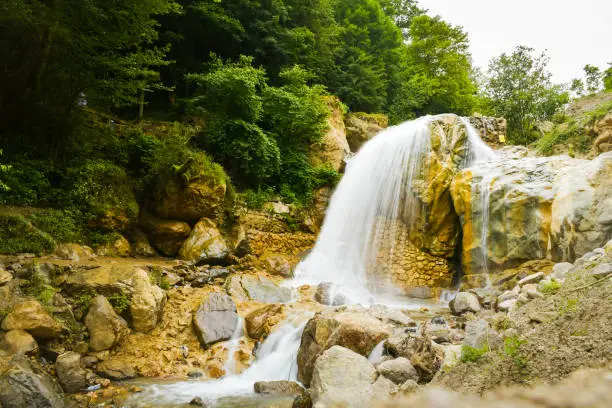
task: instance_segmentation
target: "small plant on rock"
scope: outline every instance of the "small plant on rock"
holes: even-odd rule
[[[561,287],[561,283],[555,279],[554,278],[549,281],[541,282],[541,283],[538,289],[543,294],[547,295],[551,295],[557,292]]]
[[[475,348],[467,345],[463,345],[461,350],[461,354],[460,361],[465,363],[468,362],[476,362],[480,360],[484,355],[490,351],[490,350],[487,344],[481,348]]]
[[[573,312],[578,309],[578,304],[579,300],[576,298],[568,298],[563,301],[561,305],[558,306],[557,310],[559,314],[559,316],[563,316],[569,313]]]
[[[518,336],[513,336],[505,339],[504,344],[504,354],[510,358],[521,374],[527,367],[527,362],[526,358],[522,355],[521,351],[521,347],[527,343],[527,341],[518,339]]]
[[[130,304],[130,300],[126,294],[121,292],[121,293],[111,295],[108,298],[109,303],[112,305],[117,314],[121,314],[129,308]]]

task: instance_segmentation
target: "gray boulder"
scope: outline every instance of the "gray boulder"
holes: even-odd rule
[[[488,324],[483,318],[478,320],[472,321],[466,323],[466,336],[463,341],[463,345],[478,349],[482,349],[486,347],[490,350],[500,348],[503,342],[501,336],[492,328]]]
[[[106,298],[99,294],[92,302],[90,306],[85,320],[85,324],[88,329],[90,338],[89,340],[90,348],[94,351],[99,351],[108,350],[120,342],[123,338],[129,334],[129,329],[125,320],[116,314],[114,310]]]
[[[226,284],[227,291],[231,296],[239,301],[246,301],[251,300],[266,303],[288,303],[292,297],[291,289],[287,287],[282,287],[272,280],[265,276],[259,275],[244,274],[240,275],[233,275],[228,278]]]
[[[468,312],[478,313],[481,309],[478,297],[475,294],[467,292],[461,292],[456,295],[454,299],[450,301],[449,306],[453,314],[458,315]]]
[[[61,408],[65,406],[61,396],[61,391],[48,374],[42,370],[35,370],[28,360],[23,356],[17,356],[10,361],[7,368],[0,376],[0,405],[4,408]]]
[[[81,366],[81,354],[72,351],[59,355],[55,363],[56,374],[60,383],[60,384],[66,393],[74,393],[85,389],[87,385],[87,371]]]
[[[194,327],[202,345],[205,347],[216,342],[230,339],[235,329],[239,318],[237,312],[236,306],[231,297],[224,293],[215,292],[209,294],[205,297],[194,315],[193,320]]]
[[[394,359],[385,361],[378,365],[377,370],[380,374],[399,386],[409,380],[418,381],[419,376],[416,370],[407,358],[401,357]]]
[[[369,407],[372,392],[371,387],[377,377],[377,372],[370,362],[364,357],[344,347],[334,346],[323,353],[315,362],[311,386],[312,399],[315,407],[336,406],[343,406],[359,408]]]

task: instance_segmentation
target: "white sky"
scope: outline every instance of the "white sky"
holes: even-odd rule
[[[597,65],[601,70],[607,68],[607,63],[612,61],[612,0],[419,0],[419,5],[430,10],[430,14],[439,15],[446,21],[455,25],[461,25],[469,35],[474,64],[485,69],[491,57],[497,56],[503,52],[509,52],[517,45],[526,45],[534,48],[539,52],[546,50],[551,60],[549,66],[554,82],[567,82],[574,78],[583,76],[582,67],[587,64]]]

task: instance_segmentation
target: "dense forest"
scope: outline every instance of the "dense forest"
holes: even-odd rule
[[[472,66],[467,32],[422,9],[415,0],[178,0],[86,1],[4,0],[0,6],[0,152],[0,204],[62,208],[62,216],[50,214],[45,222],[70,219],[57,227],[59,235],[69,235],[108,204],[124,206],[128,212],[135,202],[146,202],[158,178],[187,165],[208,177],[224,180],[251,203],[278,194],[286,201],[306,205],[317,187],[334,183],[340,175],[326,166],[314,166],[308,159],[308,148],[325,134],[330,106],[341,104],[343,111],[385,114],[393,124],[423,115],[450,112],[462,115],[480,114],[503,116],[508,120],[510,142],[528,144],[540,137],[532,128],[535,122],[553,118],[572,95],[590,94],[612,86],[612,67],[601,73],[597,67],[585,66],[585,78],[566,85],[553,83],[547,68],[547,56],[523,45],[492,60],[487,72],[481,72]]]

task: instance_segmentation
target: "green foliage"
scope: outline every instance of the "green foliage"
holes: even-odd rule
[[[504,343],[504,354],[510,358],[511,358],[515,366],[520,372],[524,371],[527,367],[527,362],[526,358],[522,355],[521,351],[521,347],[528,342],[525,340],[521,340],[516,336],[505,338]]]
[[[92,218],[98,218],[104,216],[108,211],[119,212],[130,218],[138,216],[138,207],[125,170],[108,161],[102,160],[88,160],[80,167],[68,169],[68,178],[72,185],[68,195],[71,203],[83,209]]]
[[[73,309],[79,311],[83,314],[87,312],[93,300],[96,296],[95,292],[91,290],[87,291],[79,294],[72,299],[73,303]]]
[[[34,297],[45,307],[49,307],[51,304],[54,296],[57,291],[55,288],[48,284],[46,279],[38,269],[37,265],[33,265],[33,270],[28,280],[22,285],[22,289],[26,295]]]
[[[593,94],[601,90],[601,86],[602,76],[603,76],[598,67],[593,65],[587,64],[583,69],[585,73],[585,87],[588,94]]]
[[[257,190],[248,189],[239,194],[239,198],[249,209],[260,210],[262,209],[265,203],[272,200],[275,194],[273,189],[270,187],[266,187],[264,188],[260,188]]]
[[[12,166],[1,163],[0,164],[0,177],[4,174],[8,173]],[[6,184],[4,183],[2,178],[0,178],[0,191],[6,192],[6,191],[10,190],[10,187]],[[3,150],[1,148],[0,150],[0,158],[1,158],[3,154]]]
[[[512,144],[530,144],[537,136],[533,131],[533,125],[539,121],[551,119],[568,99],[568,95],[561,86],[551,84],[551,74],[546,70],[549,59],[544,52],[538,56],[533,55],[534,49],[520,45],[509,55],[505,53],[491,61],[485,86],[485,94],[490,108],[495,115],[505,117],[508,122],[508,139]]]
[[[402,79],[397,86],[390,109],[390,118],[393,123],[424,114],[450,112],[465,115],[471,115],[475,100],[476,87],[471,77],[472,72],[467,34],[458,26],[453,26],[436,17],[421,15],[413,18],[409,29],[410,41],[406,48]]]
[[[461,350],[461,354],[460,361],[465,363],[470,362],[476,362],[480,360],[484,355],[490,351],[488,345],[486,345],[480,349],[465,345],[463,345]]]
[[[108,298],[109,303],[113,306],[114,309],[117,314],[121,314],[126,311],[127,311],[130,306],[131,302],[130,298],[124,293],[120,291],[120,293],[110,295]]]
[[[148,271],[149,278],[152,284],[159,286],[162,290],[170,290],[170,285],[167,279],[163,274],[163,270],[159,267],[154,266]]]
[[[578,307],[579,301],[577,298],[564,298],[558,306],[557,309],[559,316],[563,316],[569,313],[576,311]]]
[[[66,209],[66,210],[45,209],[34,213],[29,218],[34,226],[47,233],[58,242],[63,243],[84,243],[84,236],[81,213],[75,210]]]
[[[561,283],[555,279],[554,278],[549,281],[539,283],[538,289],[540,292],[546,295],[551,295],[556,293],[561,287]]]
[[[566,119],[565,123],[557,124],[553,130],[545,135],[536,142],[536,149],[542,153],[551,154],[553,146],[560,144],[566,144],[571,147],[575,147],[580,152],[584,153],[590,150],[593,142],[593,135],[586,130],[591,128],[596,122],[612,110],[612,102],[603,105],[593,110],[571,118],[559,118],[559,120]]]
[[[26,219],[22,216],[16,215],[0,215],[0,254],[31,253],[42,253],[51,252],[55,249],[56,243],[50,235],[36,228]]]
[[[609,63],[609,66],[605,72],[604,70],[603,76],[604,91],[612,91],[612,63]]]
[[[76,2],[65,0],[49,1],[35,0],[29,1],[9,0],[2,3],[0,10],[0,25],[2,32],[0,39],[0,120],[7,125],[2,131],[21,133],[30,141],[40,143],[39,148],[50,147],[54,149],[64,142],[72,113],[79,104],[87,104],[102,108],[136,104],[142,92],[156,82],[158,75],[157,68],[168,63],[164,58],[166,47],[157,45],[158,38],[154,16],[177,11],[179,6],[171,0],[145,0],[126,2],[110,2],[103,0]]]

